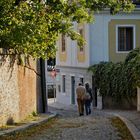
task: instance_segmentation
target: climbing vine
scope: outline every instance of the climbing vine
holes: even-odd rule
[[[129,53],[124,62],[115,63],[109,62],[102,62],[98,64],[94,65],[89,68],[89,71],[92,71],[94,76],[94,83],[97,88],[100,89],[100,94],[104,96],[109,96],[116,97],[113,99],[119,100],[125,97],[125,98],[129,99],[132,97],[136,96],[136,88],[139,87],[140,87],[140,49],[135,49]]]

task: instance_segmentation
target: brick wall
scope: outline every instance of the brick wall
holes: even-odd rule
[[[23,119],[34,111],[36,111],[37,105],[37,98],[36,100],[37,94],[37,90],[36,79],[37,75],[36,74],[33,70],[20,66],[19,66],[15,63],[12,68],[9,69],[10,59],[8,57],[4,63],[0,55],[0,62],[2,62],[0,66],[0,125],[3,125],[11,121],[19,121]],[[36,69],[36,63],[32,61],[31,66],[35,71]]]

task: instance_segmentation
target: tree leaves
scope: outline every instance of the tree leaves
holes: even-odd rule
[[[139,86],[140,88],[140,49],[136,49],[131,52],[130,52],[126,58],[125,62],[122,62],[114,64],[115,63],[109,62],[102,62],[98,64],[94,65],[89,68],[89,70],[93,72],[93,75],[95,79],[95,86],[100,89],[101,95],[109,95],[115,97],[116,100],[119,100],[125,97],[126,98],[130,99],[130,98],[135,96],[137,86]]]
[[[100,0],[60,0],[30,0],[1,0],[0,3],[0,47],[9,50],[13,49],[12,53],[20,55],[22,54],[30,56],[37,58],[55,57],[55,53],[57,49],[56,42],[58,40],[59,34],[65,34],[74,40],[77,40],[79,46],[83,46],[85,43],[84,39],[78,35],[78,33],[73,31],[73,22],[84,23],[93,21],[93,12],[96,11],[102,10],[105,8],[112,8],[112,12],[117,13],[120,9],[125,10],[132,10],[133,6],[129,0],[122,1]]]

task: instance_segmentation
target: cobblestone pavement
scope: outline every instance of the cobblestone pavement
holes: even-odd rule
[[[43,131],[42,132],[42,133],[36,136],[36,135],[32,137],[24,137],[24,140],[120,140],[119,135],[116,129],[111,124],[111,120],[110,122],[111,117],[113,117],[110,113],[110,116],[107,112],[107,114],[101,111],[93,111],[91,115],[89,116],[85,116],[79,117],[77,111],[77,109],[57,109],[52,107],[48,109],[58,112],[59,116],[55,123],[50,128]]]

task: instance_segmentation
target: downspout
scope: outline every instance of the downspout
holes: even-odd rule
[[[48,111],[48,106],[47,99],[48,95],[47,97],[46,86],[46,80],[45,76],[46,78],[45,69],[45,59],[44,61],[41,57],[40,61],[40,65],[41,79],[41,89],[42,95],[41,93],[42,97],[42,107],[43,113],[47,113]]]

